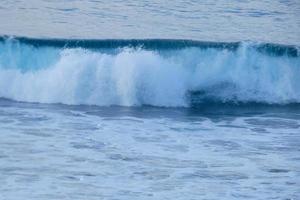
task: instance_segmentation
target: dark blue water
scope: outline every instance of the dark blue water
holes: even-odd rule
[[[0,2],[0,200],[31,199],[121,199],[261,199],[300,199],[300,169],[300,50],[300,4],[298,0],[286,1],[175,1],[68,1],[21,1],[5,0]]]

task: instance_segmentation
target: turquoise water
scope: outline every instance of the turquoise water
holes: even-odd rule
[[[55,200],[60,199],[103,199],[107,200],[126,199],[177,199],[181,200],[216,199],[300,199],[300,169],[300,45],[300,4],[297,0],[291,1],[171,1],[61,1],[11,1],[0,2],[0,200],[37,199]]]

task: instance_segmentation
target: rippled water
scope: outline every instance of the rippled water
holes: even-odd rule
[[[146,0],[131,0],[127,1],[113,0],[89,0],[85,1],[77,0],[17,0],[2,0],[0,4],[0,34],[4,34],[37,37],[84,38],[180,38],[215,41],[233,41],[248,40],[281,43],[296,44],[300,44],[300,4],[299,0],[241,0],[228,1],[222,0],[212,1],[206,0],[202,1],[188,0],[165,1],[159,0],[150,1]]]
[[[300,158],[299,153],[300,108],[276,108],[269,107],[257,109],[246,107],[237,109],[233,107],[223,108],[208,108],[203,110],[185,109],[166,109],[150,107],[136,108],[50,105],[17,103],[1,99],[0,110],[0,161],[1,199],[18,199],[25,197],[29,199],[295,199],[299,198],[300,170]]]

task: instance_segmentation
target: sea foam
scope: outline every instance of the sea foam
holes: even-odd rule
[[[161,43],[161,46],[137,44],[133,45],[128,44],[107,46],[92,48],[84,46],[51,45],[51,43],[42,44],[25,42],[12,38],[7,38],[0,41],[0,97],[20,101],[46,103],[81,104],[107,106],[111,105],[134,106],[148,105],[174,107],[188,107],[195,103],[203,103],[210,101],[223,103],[230,102],[279,104],[300,103],[300,59],[298,55],[289,50],[283,51],[281,46],[270,51],[264,51],[266,47],[248,42],[230,45],[223,44],[212,46],[206,45],[178,45],[179,43],[172,48],[172,42],[167,49]]]

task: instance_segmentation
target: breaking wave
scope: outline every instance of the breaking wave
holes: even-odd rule
[[[160,39],[140,40],[73,40],[18,38],[2,36],[0,40],[0,97],[20,101],[46,103],[81,104],[107,106],[111,105],[134,106],[148,105],[174,107],[187,107],[207,102],[226,103],[248,103],[281,104],[300,103],[300,62],[299,47],[249,42],[221,43],[184,40],[164,40]]]

